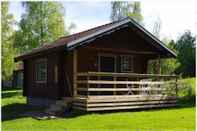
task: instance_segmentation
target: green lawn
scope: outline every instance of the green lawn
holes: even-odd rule
[[[29,117],[25,117],[20,114],[27,111],[36,110],[31,108],[25,105],[25,98],[21,96],[21,90],[8,90],[6,91],[2,91],[2,117],[3,115],[2,130],[5,131],[15,131],[13,130],[22,131],[52,131],[83,130],[87,131],[88,130],[97,130],[101,131],[106,130],[106,131],[111,130],[122,131],[126,130],[143,131],[143,130],[150,131],[195,131],[195,110],[194,101],[189,99],[192,97],[185,99],[180,102],[182,105],[176,108],[158,109],[131,111],[97,113],[90,113],[86,114],[76,113],[68,117],[55,119],[51,120],[36,120]],[[192,96],[195,95],[195,86],[194,84],[196,79],[188,79],[182,80],[189,84],[188,88],[192,88]],[[185,98],[187,98],[183,96],[184,93],[180,94]],[[187,90],[185,95],[188,95]]]

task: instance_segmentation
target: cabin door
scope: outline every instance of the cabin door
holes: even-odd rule
[[[99,71],[102,72],[116,72],[116,57],[111,55],[103,55],[99,57],[99,62],[100,60],[99,65]],[[111,80],[109,81],[113,80],[113,77],[109,76],[105,76],[98,78],[101,80]],[[96,94],[103,95],[111,95],[114,93],[112,92],[99,92]],[[111,88],[114,86],[112,85],[106,85],[102,84],[102,87],[107,88]],[[97,86],[100,87],[101,87],[101,85]]]
[[[115,56],[111,56],[105,55],[107,56],[100,56],[100,60],[99,71],[102,72],[116,72],[116,63]]]

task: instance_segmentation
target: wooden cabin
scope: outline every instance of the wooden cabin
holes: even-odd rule
[[[107,24],[101,26],[68,36],[62,37],[51,43],[42,46],[15,58],[15,61],[23,61],[24,69],[23,95],[27,97],[27,103],[37,105],[47,105],[59,100],[66,101],[71,98],[72,102],[72,108],[85,111],[96,111],[122,109],[150,108],[155,107],[168,107],[176,105],[177,91],[177,75],[160,75],[160,59],[171,58],[175,58],[176,54],[165,46],[164,44],[136,22],[130,18],[125,18],[125,19]],[[158,59],[157,68],[158,74],[147,74],[148,61]]]

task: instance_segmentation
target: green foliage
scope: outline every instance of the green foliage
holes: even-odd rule
[[[26,10],[26,14],[23,14],[22,18],[19,24],[19,30],[16,32],[15,37],[15,47],[18,48],[20,53],[25,52],[44,44],[47,44],[64,35],[68,35],[69,34],[69,30],[65,30],[64,19],[64,9],[62,5],[58,2],[23,2],[23,6],[24,6]],[[68,29],[70,28],[65,28]]]
[[[176,59],[172,58],[167,58],[169,59],[165,59],[161,60],[161,74],[175,74],[175,72],[174,72],[176,68],[177,68],[179,64]]]
[[[157,70],[156,72],[157,66],[157,60],[149,60],[148,62],[147,73],[150,74],[157,74]]]
[[[175,59],[172,58],[168,59],[162,59],[161,62],[161,74],[171,74],[175,73],[178,74],[182,74],[184,77],[189,76],[195,76],[195,55],[196,41],[196,37],[192,36],[191,32],[189,31],[187,31],[181,35],[179,39],[175,42],[173,40],[169,42],[169,40],[165,39],[163,41],[166,45],[166,46],[177,54],[177,58]],[[153,60],[149,62],[148,68],[148,72],[151,73],[156,73],[155,68],[156,70],[156,66],[157,60]]]
[[[174,74],[175,72],[175,71],[180,64],[177,59],[173,58],[169,58],[165,59],[162,59],[161,62],[161,74]],[[172,51],[177,52],[175,48],[175,43],[172,39],[169,43],[168,40],[164,40],[166,39],[163,40],[167,47],[172,50]]]
[[[177,68],[176,72],[179,73],[183,74],[185,76],[195,76],[195,55],[196,51],[195,53],[196,43],[196,37],[192,35],[190,31],[186,31],[185,33],[181,35],[179,39],[177,40],[176,45],[176,49],[178,54],[177,58],[180,63],[179,67]]]
[[[16,53],[14,48],[13,47],[13,32],[12,27],[14,23],[14,20],[12,15],[8,13],[8,9],[9,3],[7,2],[1,2],[2,6],[1,7],[2,16],[1,17],[1,29],[2,33],[1,33],[2,51],[2,79],[5,80],[11,80],[11,77],[15,66],[14,61],[14,57]]]
[[[119,1],[114,1],[112,2],[111,3],[112,10],[111,13],[111,20],[114,21],[122,19],[126,17],[130,17],[137,21],[139,23],[141,23],[143,19],[142,15],[141,14],[141,9],[140,2],[135,2]]]
[[[179,103],[183,106],[188,106],[195,105],[196,101],[195,103],[196,99],[196,78],[194,77],[192,78],[182,79],[178,80],[179,85],[178,88],[179,86],[178,90],[178,94],[180,99],[179,98]]]
[[[178,94],[182,97],[193,96],[195,97],[195,94],[196,90],[195,92],[196,88],[195,90],[196,86],[196,78],[194,77],[192,78],[188,78],[179,80],[179,81],[181,85],[180,84],[181,89],[180,90],[180,94]]]
[[[165,59],[161,59],[160,62],[161,74],[175,74],[175,71],[180,64],[177,59],[173,58],[163,58]],[[148,64],[148,73],[149,73],[153,74],[158,73],[157,68],[158,59],[153,59],[155,60],[150,60]],[[167,40],[163,40],[167,47],[175,52],[176,52],[175,48],[175,44],[174,41],[167,42],[169,41]]]

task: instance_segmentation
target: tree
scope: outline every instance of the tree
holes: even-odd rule
[[[178,60],[174,58],[164,58],[166,59],[162,59],[161,62],[161,74],[175,74],[175,72],[177,68],[180,64]],[[164,39],[163,41],[169,49],[170,49],[176,53],[177,53],[175,46],[175,42],[172,40],[170,41],[166,39],[166,40]]]
[[[153,28],[152,26],[153,30],[152,28],[152,33],[155,37],[159,38],[160,37],[161,25],[161,20],[158,16],[156,20],[154,23]],[[158,73],[157,67],[158,65],[157,64],[159,61],[159,59],[153,59],[155,60],[150,60],[148,64],[148,73],[149,73],[153,74]],[[160,63],[161,66],[165,63],[164,60],[161,60]],[[165,74],[166,73],[161,67],[161,72],[159,73]]]
[[[179,62],[177,59],[171,58],[164,58],[160,60],[160,64],[161,72],[159,73],[164,74],[174,74],[177,72],[175,72],[180,63]],[[153,74],[157,73],[157,66],[158,60],[154,59],[156,60],[151,60],[148,64],[148,73],[152,73]],[[166,38],[165,38],[162,40],[165,45],[170,49],[176,53],[177,52],[175,48],[175,42],[172,40],[170,40]]]
[[[176,73],[181,73],[185,76],[195,76],[195,55],[196,51],[195,53],[196,43],[196,37],[192,35],[190,31],[186,31],[186,32],[182,34],[179,38],[176,43],[176,49],[178,52],[177,58],[180,63],[180,64],[176,71],[178,72]]]
[[[154,23],[152,33],[155,37],[159,38],[160,36],[161,27],[162,23],[160,17],[157,17],[156,21]]]
[[[142,15],[141,14],[141,9],[140,2],[134,2],[118,1],[113,1],[115,2],[111,2],[111,20],[114,21],[122,19],[128,17],[130,17],[137,21],[139,23],[141,23],[143,19]]]
[[[8,9],[9,3],[7,2],[0,2],[2,3],[1,10],[2,14],[1,19],[1,29],[2,33],[1,33],[2,51],[2,80],[6,81],[7,80],[11,80],[12,77],[11,77],[15,66],[14,63],[15,49],[14,51],[13,44],[13,32],[12,27],[14,23],[14,20],[12,15],[8,13]]]
[[[16,33],[15,38],[15,46],[19,49],[20,53],[21,53],[25,52],[42,45],[47,44],[53,41],[61,36],[69,34],[69,30],[64,30],[69,28],[65,28],[64,19],[64,9],[62,5],[58,2],[24,2],[22,3],[26,10],[26,14],[23,14],[22,18],[19,24],[19,29]]]

